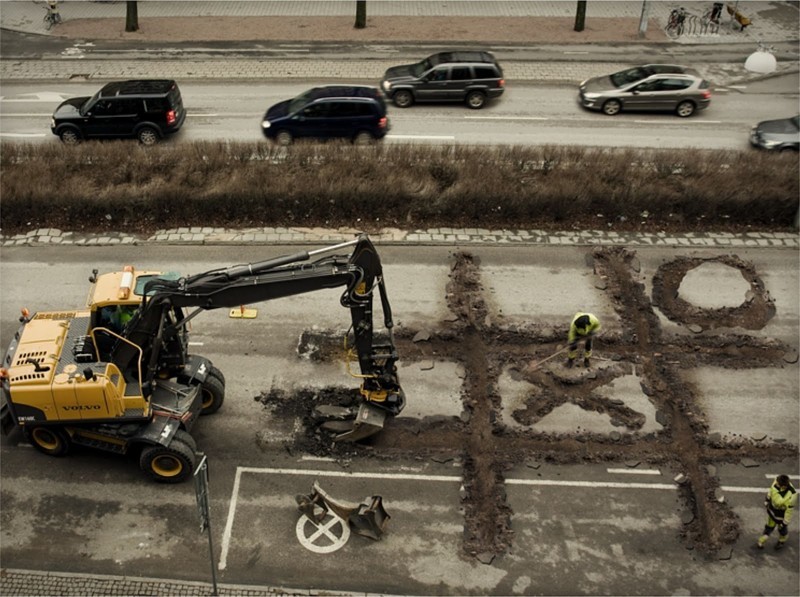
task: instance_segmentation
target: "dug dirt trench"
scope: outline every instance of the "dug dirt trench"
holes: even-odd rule
[[[419,420],[400,417],[389,422],[382,432],[358,444],[334,443],[310,415],[317,404],[356,404],[359,392],[332,388],[287,393],[275,389],[255,397],[277,416],[293,420],[297,431],[285,447],[290,453],[324,455],[343,460],[363,458],[448,458],[463,463],[462,503],[464,510],[463,556],[488,562],[513,547],[512,510],[506,497],[505,474],[516,465],[534,460],[559,464],[643,462],[681,472],[676,478],[683,505],[681,538],[686,545],[710,556],[735,542],[740,532],[740,520],[720,495],[716,465],[750,459],[764,464],[796,457],[796,445],[741,437],[729,441],[709,432],[696,392],[679,374],[680,369],[709,366],[738,369],[779,367],[797,361],[796,351],[778,340],[731,333],[729,328],[762,329],[776,311],[753,266],[732,256],[711,259],[677,258],[662,266],[653,277],[652,301],[646,293],[635,252],[622,247],[596,248],[592,254],[594,273],[602,281],[623,328],[618,336],[603,339],[603,354],[609,357],[604,366],[570,373],[562,367],[529,367],[532,355],[542,358],[557,351],[564,339],[519,326],[499,327],[488,314],[478,258],[468,252],[454,252],[445,296],[451,314],[425,343],[412,341],[418,330],[404,328],[394,339],[403,361],[420,362],[433,357],[461,362],[465,373],[461,392],[463,407],[462,417],[435,417]],[[697,309],[680,298],[679,288],[687,272],[712,260],[738,269],[751,288],[742,306],[723,309]],[[529,427],[567,401],[585,410],[607,414],[614,425],[630,433],[542,433]],[[654,433],[635,433],[643,428],[645,415],[599,394],[596,389],[636,368],[642,390],[652,404],[662,429]],[[503,423],[498,379],[505,368],[537,389],[513,415],[514,429]],[[327,361],[342,357],[340,334],[313,332],[314,358]],[[677,324],[715,330],[715,334],[690,336],[665,334],[655,308]]]

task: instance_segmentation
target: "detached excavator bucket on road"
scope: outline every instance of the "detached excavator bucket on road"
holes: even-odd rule
[[[346,502],[334,499],[315,482],[311,494],[295,496],[299,510],[317,524],[321,523],[329,511],[348,523],[352,531],[356,533],[378,541],[385,531],[388,521],[390,517],[383,507],[381,496],[366,497],[363,503]]]

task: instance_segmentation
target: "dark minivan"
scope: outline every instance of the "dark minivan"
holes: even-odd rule
[[[488,99],[496,98],[503,94],[505,86],[502,69],[490,52],[484,51],[453,51],[434,54],[417,63],[392,67],[386,71],[381,82],[381,88],[397,107],[406,108],[417,102],[433,101],[438,102],[462,102],[472,109],[481,109]]]
[[[184,122],[185,114],[180,91],[175,81],[162,79],[132,80],[108,83],[91,97],[80,97],[68,99],[58,106],[51,119],[51,131],[67,144],[78,144],[82,139],[135,137],[144,145],[152,145],[167,135],[177,132]]]
[[[390,127],[384,97],[378,88],[368,86],[346,85],[332,85],[313,88],[290,100],[285,100],[269,108],[261,123],[263,135],[281,145],[289,145],[296,139],[303,138],[326,139],[348,139],[357,144],[368,144],[384,137]]]

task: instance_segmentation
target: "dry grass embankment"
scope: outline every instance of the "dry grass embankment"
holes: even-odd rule
[[[0,197],[4,235],[45,227],[79,231],[126,230],[141,232],[181,226],[251,227],[256,226],[354,226],[370,232],[386,227],[423,228],[442,226],[502,228],[653,230],[690,230],[792,229],[797,214],[799,193],[797,155],[775,155],[759,152],[684,150],[605,150],[567,147],[500,147],[380,145],[364,148],[343,144],[297,145],[285,149],[262,143],[193,142],[143,148],[132,142],[103,142],[71,147],[4,143],[0,157]]]

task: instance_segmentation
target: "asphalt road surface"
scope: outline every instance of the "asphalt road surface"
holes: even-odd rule
[[[477,282],[466,289],[452,285],[460,251],[451,247],[380,246],[397,332],[401,380],[409,399],[407,409],[370,445],[327,454],[302,451],[308,430],[299,418],[285,415],[302,391],[355,386],[338,360],[309,360],[297,354],[301,334],[323,341],[343,335],[350,321],[335,289],[259,304],[256,320],[229,319],[227,311],[206,312],[193,321],[192,347],[222,368],[228,381],[226,402],[218,414],[201,419],[193,435],[209,460],[214,561],[220,582],[393,594],[795,594],[800,581],[796,519],[786,550],[758,552],[752,545],[764,522],[763,494],[776,473],[789,473],[797,485],[798,393],[797,362],[772,357],[775,345],[796,352],[800,313],[798,259],[795,251],[762,249],[736,251],[765,284],[776,310],[755,329],[717,327],[696,334],[652,306],[662,335],[658,349],[678,364],[674,378],[709,425],[682,445],[673,439],[681,427],[657,413],[670,407],[647,389],[647,364],[657,357],[625,344],[629,314],[597,279],[604,266],[588,247],[469,247]],[[81,450],[60,459],[40,455],[15,433],[1,445],[0,553],[4,567],[210,581],[207,539],[201,534],[192,484],[169,486],[148,483],[133,458]],[[126,264],[187,274],[297,251],[297,247],[140,247],[6,248],[0,266],[0,341],[5,347],[18,325],[17,309],[57,310],[84,305],[91,269],[114,270]],[[598,381],[583,372],[569,373],[555,360],[545,368],[549,379],[567,379],[562,404],[535,421],[524,417],[555,385],[533,389],[508,364],[544,356],[541,345],[510,342],[564,335],[572,313],[592,309],[605,324],[596,349],[597,357],[621,356],[619,362],[598,361],[594,370],[600,379],[615,367],[625,371],[595,390],[595,403],[625,404],[642,426],[617,425],[570,393]],[[494,463],[501,478],[499,495],[511,529],[501,549],[465,554],[464,543],[470,523],[471,460],[481,457],[468,446],[441,446],[441,437],[470,433],[481,396],[470,395],[476,361],[465,361],[477,344],[486,349],[495,434],[487,439],[486,453],[513,456]],[[682,257],[705,259],[680,285],[680,294],[708,310],[743,303],[751,270],[724,265],[721,251],[638,248],[635,269],[607,271],[640,282],[643,302],[651,302],[657,269]],[[300,526],[294,496],[309,493],[314,480],[338,499],[356,501],[379,494],[392,520],[380,542],[353,534],[345,541],[343,525]],[[709,509],[726,508],[739,532],[732,542],[709,554],[697,540],[695,515],[679,476],[698,454],[699,468],[717,487]],[[485,308],[471,335],[458,326],[455,296],[476,292]],[[538,456],[532,445],[564,449],[563,458]],[[687,446],[693,454],[651,458],[666,451]],[[431,335],[431,341],[411,340],[420,330]]]
[[[437,143],[541,145],[546,144],[612,147],[656,147],[748,150],[748,132],[756,122],[793,115],[797,109],[797,92],[782,92],[787,83],[781,80],[765,84],[754,84],[751,91],[747,87],[715,90],[710,108],[686,120],[671,114],[645,113],[625,113],[612,117],[583,110],[577,103],[576,89],[571,86],[513,84],[503,96],[480,111],[470,110],[460,105],[419,105],[403,110],[390,106],[389,113],[391,128],[386,143]],[[188,117],[184,127],[170,142],[217,140],[264,141],[259,122],[269,106],[297,95],[318,82],[220,83],[188,82],[180,84]],[[49,132],[50,117],[56,106],[66,98],[93,94],[98,89],[99,83],[5,84],[0,99],[0,140],[55,143],[59,140]]]

